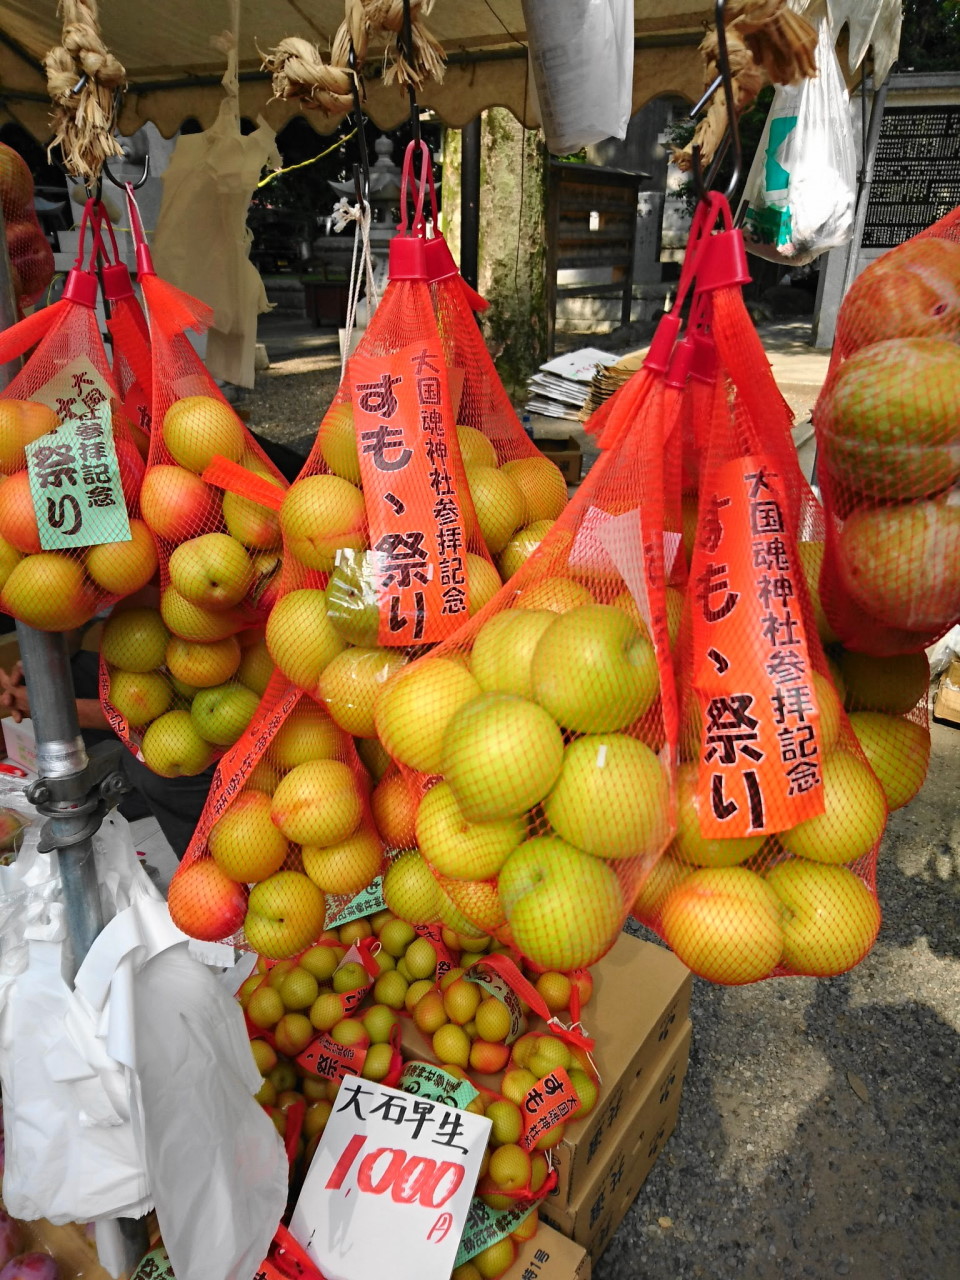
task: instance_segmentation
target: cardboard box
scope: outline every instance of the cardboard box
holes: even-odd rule
[[[521,1245],[516,1260],[503,1276],[501,1280],[591,1280],[591,1258],[585,1250],[574,1242],[541,1221],[535,1236]]]
[[[34,775],[37,771],[37,754],[35,732],[30,718],[25,718],[16,724],[10,716],[6,716],[0,721],[7,758]]]
[[[568,437],[561,439],[537,438],[533,441],[537,449],[557,465],[569,486],[578,484],[581,478],[582,456],[579,443],[575,437]]]
[[[960,659],[954,659],[942,677],[933,702],[933,715],[935,719],[954,725],[960,725]]]
[[[691,973],[669,950],[622,933],[613,948],[593,969],[594,995],[583,1011],[582,1020],[588,1033],[597,1039],[593,1058],[601,1079],[600,1097],[596,1109],[582,1121],[574,1121],[554,1153],[560,1179],[558,1197],[567,1204],[590,1182],[608,1151],[610,1136],[633,1100],[646,1092],[662,1058],[680,1039],[687,1026],[692,986]],[[435,1060],[429,1044],[408,1018],[401,1021],[403,1057]],[[497,1077],[477,1077],[478,1084],[496,1090]],[[531,1024],[533,1030],[544,1025],[535,1019]]]
[[[545,1200],[541,1208],[541,1217],[598,1257],[635,1198],[675,1125],[689,1057],[692,1027],[687,1020],[680,1036],[663,1055],[653,1078],[620,1121],[604,1147],[605,1154],[593,1170],[589,1183],[570,1202],[554,1193]]]

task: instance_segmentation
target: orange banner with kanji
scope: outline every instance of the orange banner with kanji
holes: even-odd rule
[[[782,483],[770,457],[748,454],[722,465],[706,480],[702,493],[690,588],[692,598],[693,690],[701,709],[698,804],[701,832],[707,838],[739,837],[783,831],[823,811],[822,750],[819,712],[798,585],[802,574]]]
[[[465,486],[444,360],[439,342],[427,339],[412,343],[387,358],[354,356],[348,368],[362,482],[369,524],[372,565],[379,610],[379,645],[390,646],[433,643],[448,637],[468,615],[467,540],[460,489]]]

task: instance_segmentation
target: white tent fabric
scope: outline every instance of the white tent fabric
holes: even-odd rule
[[[121,132],[131,134],[149,119],[169,138],[189,116],[208,128],[215,121],[221,98],[222,55],[210,41],[232,22],[230,0],[166,0],[148,5],[126,0],[101,0],[100,13],[103,40],[128,70],[129,87],[120,122]],[[505,106],[529,127],[539,123],[528,63],[521,0],[436,0],[427,23],[449,56],[444,84],[428,86],[419,99],[447,124],[460,127],[488,106]],[[703,71],[695,49],[714,13],[711,0],[635,0],[634,111],[656,96],[674,93],[693,101],[701,95]],[[241,0],[239,56],[241,112],[253,120],[260,114],[276,129],[300,109],[297,103],[270,102],[270,79],[260,71],[260,53],[290,34],[309,38],[326,51],[344,13],[343,0]],[[40,140],[49,138],[49,103],[41,64],[44,53],[60,41],[61,27],[56,0],[0,0],[0,122],[14,118]],[[829,3],[836,31],[844,20],[850,24],[852,54],[859,63],[872,40],[878,69],[895,59],[899,32],[900,0],[809,0],[810,5]],[[382,130],[394,129],[407,115],[407,100],[400,90],[383,86],[375,47],[365,68],[368,113]],[[311,111],[306,118],[321,132],[331,131],[337,123]]]

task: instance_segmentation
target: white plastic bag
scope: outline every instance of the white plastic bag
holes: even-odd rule
[[[631,114],[634,52],[634,0],[566,0],[561,4],[547,4],[540,0],[522,0],[531,63],[548,151],[562,156],[609,137],[624,139]]]
[[[793,86],[778,86],[745,187],[743,229],[747,250],[757,256],[791,265],[804,265],[829,249],[847,242],[852,234],[856,200],[856,152],[848,99],[827,18],[818,22],[817,77]]]

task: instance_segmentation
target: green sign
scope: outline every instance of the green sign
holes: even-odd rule
[[[478,1096],[478,1091],[469,1080],[452,1075],[439,1066],[421,1061],[412,1061],[403,1067],[398,1086],[404,1092],[423,1097],[463,1110]]]
[[[454,1265],[460,1266],[513,1232],[536,1207],[537,1201],[518,1199],[510,1209],[494,1210],[476,1196],[472,1202]]]
[[[356,895],[327,895],[327,905],[324,928],[328,929],[336,928],[357,919],[377,913],[385,908],[382,886],[382,877],[378,875],[373,881]]]

